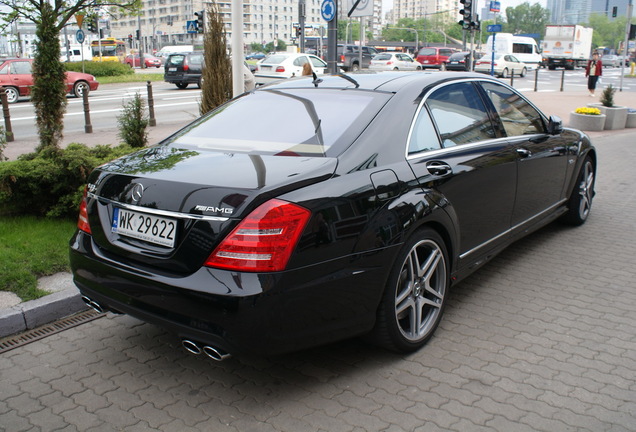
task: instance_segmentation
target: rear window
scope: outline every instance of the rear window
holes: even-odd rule
[[[191,64],[202,64],[203,62],[203,54],[190,54],[188,57],[188,62]]]
[[[420,50],[419,55],[422,56],[432,56],[437,54],[437,50],[434,48],[424,48]]]
[[[387,94],[360,90],[347,91],[328,89],[278,89],[257,91],[229,102],[198,121],[196,125],[174,139],[174,143],[181,146],[235,153],[272,154],[334,157],[341,153],[362,131],[391,96]]]
[[[289,57],[285,55],[278,55],[274,54],[276,55],[271,55],[267,57],[263,60],[263,63],[270,64],[279,64],[281,63]]]
[[[378,54],[373,57],[373,60],[379,60],[384,61],[391,60],[392,56],[391,54]]]
[[[179,54],[177,55],[172,55],[168,58],[167,63],[173,65],[181,65],[184,63],[185,55]]]

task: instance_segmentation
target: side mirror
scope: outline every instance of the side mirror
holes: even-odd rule
[[[560,134],[563,130],[563,126],[561,118],[553,115],[549,117],[548,129],[548,133],[551,135],[556,135]]]

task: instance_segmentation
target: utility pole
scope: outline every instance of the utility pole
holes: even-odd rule
[[[621,62],[621,69],[619,91],[622,92],[625,63],[626,59],[628,59],[628,51],[629,35],[631,27],[631,21],[633,10],[633,0],[629,0],[629,3],[627,9],[627,21],[626,25],[624,45],[623,54],[623,59]]]
[[[300,40],[300,52],[303,53],[305,52],[305,27],[306,11],[306,7],[305,0],[299,0],[299,18]]]

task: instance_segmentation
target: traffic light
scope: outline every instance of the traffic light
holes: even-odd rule
[[[614,6],[612,10],[612,17],[615,18],[617,17],[617,6]]]
[[[135,38],[136,40],[140,40],[140,30],[138,29],[134,31],[136,32],[135,34]]]
[[[92,33],[97,33],[98,31],[98,19],[100,19],[96,16],[91,16],[87,17],[89,18],[87,22],[87,30]]]
[[[205,12],[206,11],[202,10],[197,12],[193,14],[197,17],[196,24],[196,28],[199,34],[204,32],[204,16]]]
[[[463,9],[459,9],[459,13],[462,18],[459,22],[463,29],[470,29],[472,21],[472,8],[473,4],[472,0],[460,0],[460,2],[463,6]]]
[[[302,29],[299,27],[297,27],[296,30],[296,37],[299,38],[301,37],[302,33]]]

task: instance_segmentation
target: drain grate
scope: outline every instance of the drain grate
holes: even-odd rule
[[[51,335],[82,324],[104,316],[106,315],[90,309],[71,316],[67,317],[46,325],[12,336],[0,340],[0,354],[9,351],[13,349],[44,338]]]

